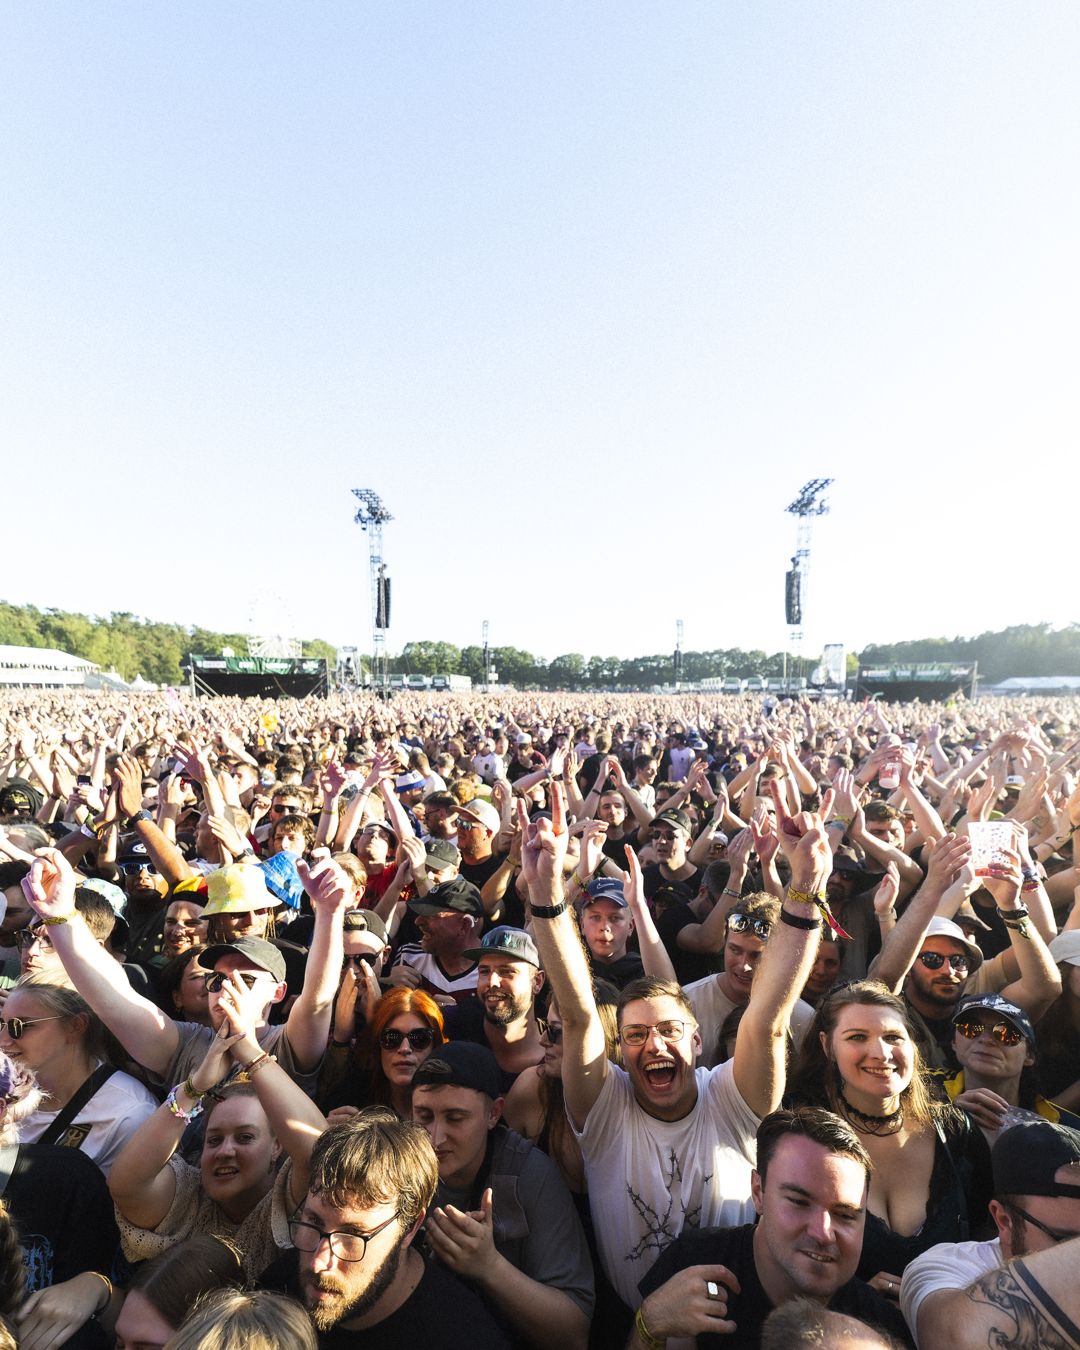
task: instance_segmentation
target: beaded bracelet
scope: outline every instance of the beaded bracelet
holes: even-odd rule
[[[168,1110],[178,1119],[189,1125],[203,1110],[203,1106],[200,1100],[195,1101],[190,1111],[184,1111],[177,1101],[177,1096],[180,1091],[184,1090],[183,1085],[175,1085],[167,1096],[164,1103]]]

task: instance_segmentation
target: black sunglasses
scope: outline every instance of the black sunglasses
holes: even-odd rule
[[[947,960],[952,970],[956,971],[969,969],[969,957],[963,953],[952,953],[947,956],[941,953],[929,951],[919,953],[918,959],[927,969],[934,970],[941,969]]]
[[[551,1045],[556,1045],[560,1043],[563,1037],[563,1027],[560,1025],[554,1025],[545,1019],[537,1018],[536,1022],[538,1029],[540,1035],[548,1040]]]
[[[382,1048],[388,1050],[397,1050],[406,1038],[411,1048],[416,1051],[427,1048],[434,1043],[434,1031],[429,1028],[417,1028],[406,1032],[396,1029],[388,1029],[383,1031],[379,1038],[379,1043]]]
[[[42,926],[33,928],[26,928],[17,930],[14,936],[17,949],[21,951],[27,949],[36,942],[43,947],[51,948],[53,944],[46,927]]]
[[[216,971],[207,973],[203,977],[206,989],[208,993],[220,992],[230,974]],[[240,972],[235,976],[251,990],[262,976],[252,973]]]
[[[12,1040],[20,1040],[28,1027],[41,1022],[53,1020],[64,1020],[62,1015],[27,1019],[17,1017],[7,1018],[0,1017],[0,1033],[6,1030]]]

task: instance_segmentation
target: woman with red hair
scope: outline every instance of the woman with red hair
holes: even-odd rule
[[[415,989],[395,988],[377,1000],[367,1025],[350,1057],[350,1071],[342,1084],[320,1084],[330,1089],[325,1095],[334,1098],[329,1118],[332,1125],[353,1114],[356,1108],[377,1104],[388,1106],[404,1119],[411,1118],[411,1081],[416,1069],[446,1040],[441,1009],[428,994]],[[332,1103],[324,1100],[324,1108]]]

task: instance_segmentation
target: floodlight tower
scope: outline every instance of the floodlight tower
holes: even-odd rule
[[[361,503],[353,519],[369,535],[370,545],[369,551],[372,613],[372,684],[385,695],[387,687],[387,668],[385,648],[385,634],[390,622],[390,582],[382,556],[382,526],[394,519],[375,491],[368,489],[353,489],[352,493]]]
[[[482,692],[488,692],[490,678],[489,621],[485,619],[482,625]]]
[[[834,480],[828,477],[810,480],[804,484],[797,497],[784,511],[796,516],[797,524],[796,549],[791,561],[793,566],[786,575],[785,601],[786,607],[785,617],[790,629],[789,644],[796,658],[796,675],[801,675],[802,613],[808,589],[809,564],[812,527],[814,518],[828,513],[828,505],[822,495]]]
[[[682,619],[677,619],[676,624],[676,645],[673,660],[675,693],[680,692],[682,683],[683,669],[683,645],[684,625]]]

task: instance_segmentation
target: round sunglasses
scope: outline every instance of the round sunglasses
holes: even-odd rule
[[[1024,1038],[1019,1030],[1004,1021],[998,1021],[992,1025],[976,1020],[957,1021],[954,1025],[957,1032],[967,1039],[976,1040],[988,1029],[993,1038],[1001,1044],[1007,1046],[1014,1046],[1020,1043]]]

